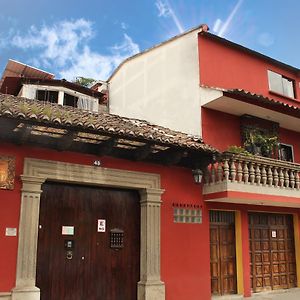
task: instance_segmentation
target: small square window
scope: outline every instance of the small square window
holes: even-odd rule
[[[292,145],[282,144],[283,143],[279,144],[279,159],[282,160],[292,162],[294,162],[293,147]]]
[[[282,75],[272,71],[268,70],[268,74],[269,88],[270,91],[286,96],[290,98],[295,98],[294,85],[294,80],[288,78]]]

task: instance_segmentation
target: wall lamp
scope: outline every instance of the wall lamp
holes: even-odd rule
[[[192,169],[193,178],[194,176],[194,181],[196,184],[200,184],[202,181],[203,175],[203,171],[200,169],[194,169],[193,171]]]

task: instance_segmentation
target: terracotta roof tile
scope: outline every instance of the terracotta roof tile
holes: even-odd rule
[[[157,142],[170,146],[174,146],[213,153],[219,152],[216,149],[204,143],[200,137],[190,135],[159,126],[151,124],[147,121],[132,119],[106,113],[95,114],[80,110],[76,108],[62,106],[55,104],[42,102],[0,93],[0,116],[42,123],[46,125],[55,124],[64,127],[79,127],[80,130],[89,130],[98,131],[105,133],[127,137],[135,138]]]

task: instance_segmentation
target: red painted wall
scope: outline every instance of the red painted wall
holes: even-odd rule
[[[200,299],[206,300],[210,299],[209,240],[208,210],[202,199],[200,186],[194,184],[191,171],[183,168],[169,167],[143,163],[132,162],[104,157],[100,159],[104,167],[156,173],[161,174],[161,185],[165,192],[162,196],[161,227],[161,268],[162,280],[166,285],[166,296],[167,300]],[[97,157],[66,152],[58,152],[39,148],[25,147],[19,147],[9,144],[1,144],[0,154],[16,156],[16,185],[13,191],[0,190],[0,247],[1,251],[0,260],[0,292],[10,291],[15,286],[15,279],[17,248],[17,237],[5,237],[5,227],[18,227],[20,206],[20,190],[21,186],[20,177],[22,173],[24,157],[54,160],[90,165]],[[177,224],[173,222],[173,203],[201,205],[203,209],[203,224]]]
[[[294,156],[294,160],[295,162],[300,163],[300,133],[298,132],[293,131],[281,128],[280,129],[279,134],[280,142],[287,144],[293,145]]]
[[[235,88],[240,88],[259,94],[276,99],[289,104],[300,106],[300,90],[299,85],[300,77],[290,71],[281,68],[271,63],[256,56],[214,40],[199,33],[199,51],[200,83],[207,86],[226,88],[230,89]],[[295,80],[296,97],[297,101],[291,100],[287,98],[276,95],[269,92],[267,69],[276,72],[289,78]]]
[[[257,206],[213,203],[207,204],[203,202],[201,186],[194,184],[189,170],[183,168],[169,167],[143,163],[137,163],[104,157],[100,159],[104,167],[156,173],[161,174],[161,184],[165,192],[162,196],[161,225],[161,268],[162,280],[166,285],[166,300],[198,299],[205,300],[210,299],[210,271],[209,226],[208,209],[229,209],[234,210],[238,209],[242,211],[243,249],[244,283],[246,296],[250,295],[249,245],[247,235],[247,210],[290,212],[296,212],[296,210],[287,208],[273,208]],[[66,152],[58,152],[39,148],[19,147],[8,144],[2,144],[0,154],[16,156],[16,168],[15,189],[11,191],[0,190],[0,247],[1,251],[0,260],[0,292],[10,291],[15,286],[15,279],[17,248],[17,237],[5,237],[5,227],[18,227],[19,219],[21,182],[19,178],[22,173],[24,157],[30,157],[55,160],[90,165],[97,157]],[[177,224],[173,222],[173,204],[185,204],[200,205],[203,210],[203,224]],[[284,131],[287,139],[294,136],[289,137],[290,131],[287,135]]]
[[[214,110],[202,107],[201,109],[202,121],[202,134],[204,142],[213,146],[217,148],[218,150],[223,151],[227,150],[229,145],[234,145],[241,146],[240,125],[240,118],[236,116]]]
[[[202,107],[202,130],[203,138],[204,142],[209,144],[215,147],[221,151],[224,151],[228,149],[228,146],[233,145],[241,146],[240,125],[240,119],[238,116],[232,115],[214,110]],[[294,155],[294,160],[296,163],[300,163],[300,133],[282,128],[280,128],[279,133],[279,141],[282,143],[293,145]]]

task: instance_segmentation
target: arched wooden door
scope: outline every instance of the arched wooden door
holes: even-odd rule
[[[41,300],[78,300],[87,299],[92,300],[96,299],[107,300],[131,300],[137,298],[137,284],[140,272],[140,209],[138,191],[110,189],[94,187],[79,186],[56,183],[44,183],[41,197],[37,265],[37,285],[41,290]]]

